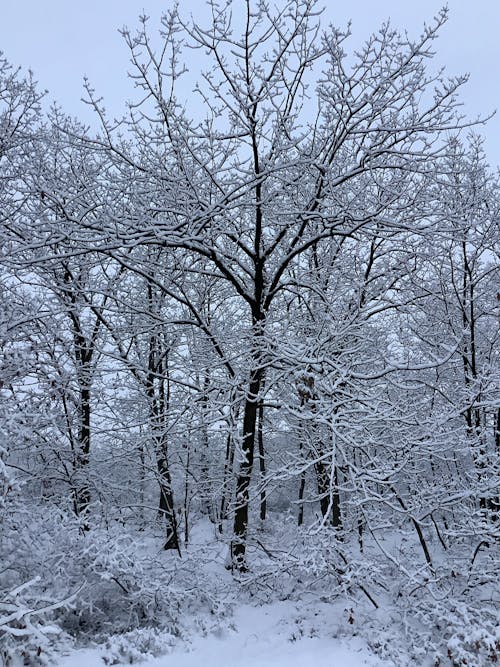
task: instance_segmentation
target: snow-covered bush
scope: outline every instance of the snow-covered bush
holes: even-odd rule
[[[446,655],[453,667],[465,665],[491,665],[500,661],[500,627],[492,612],[488,613],[484,610],[468,608],[464,605],[459,605],[448,612],[443,620],[447,623],[446,635],[447,639],[446,648]]]
[[[4,616],[12,615],[9,633],[15,636],[9,642],[9,656],[30,655],[32,660],[43,661],[48,651],[47,646],[77,638],[79,642],[112,640],[108,645],[110,664],[119,660],[138,660],[140,655],[155,655],[166,651],[174,640],[182,638],[185,628],[198,634],[224,631],[228,606],[217,599],[216,584],[200,566],[200,553],[180,560],[177,555],[161,550],[161,540],[143,543],[144,536],[124,532],[122,524],[112,525],[109,530],[97,528],[87,532],[81,530],[80,521],[71,514],[47,505],[36,508],[17,506],[10,514],[9,532],[4,530],[0,550],[0,559],[7,566],[0,574],[0,586],[5,604],[0,608]],[[206,616],[210,621],[200,622],[197,616]],[[43,639],[50,634],[50,641]]]
[[[380,614],[365,614],[363,632],[371,648],[383,658],[392,661],[399,667],[460,667],[464,666],[485,667],[495,664],[500,660],[500,628],[496,612],[495,585],[489,586],[487,581],[483,591],[484,600],[479,601],[479,594],[465,571],[461,573],[451,567],[448,572],[442,563],[433,576],[421,572],[420,582],[417,575],[407,578],[393,568],[385,567],[383,580],[386,585],[386,593],[383,597],[384,606]],[[487,573],[487,567],[483,562],[483,572]]]
[[[25,583],[10,591],[4,591],[0,593],[0,655],[6,667],[19,665],[30,666],[49,664],[56,651],[67,638],[59,626],[51,621],[57,611],[68,607],[72,599],[62,600],[52,600],[44,594],[40,587],[40,576],[34,579]]]
[[[475,604],[464,595],[461,600],[447,599],[432,602],[428,599],[423,599],[416,602],[415,617],[420,622],[420,626],[414,623],[415,636],[411,644],[411,651],[414,656],[414,664],[418,663],[416,647],[425,648],[424,654],[427,659],[432,658],[432,667],[460,667],[464,666],[485,667],[495,664],[500,660],[500,630],[497,616],[492,606]]]
[[[166,622],[178,601],[175,596],[167,594],[166,580],[169,570],[162,573],[161,568],[156,566],[152,557],[141,555],[133,538],[120,532],[119,528],[113,533],[97,529],[86,533],[81,530],[80,522],[70,514],[48,506],[39,509],[19,507],[11,516],[11,530],[3,535],[2,558],[8,565],[0,580],[3,588],[16,586],[37,576],[37,589],[42,593],[44,589],[50,591],[52,596],[63,599],[73,596],[72,608],[58,609],[57,620],[63,629],[74,636],[81,635],[94,637],[112,632],[124,632],[163,618]]]
[[[142,661],[168,653],[179,639],[167,632],[151,628],[141,628],[119,635],[114,635],[108,638],[105,645],[105,651],[102,659],[106,665],[113,665],[121,663],[130,664]]]

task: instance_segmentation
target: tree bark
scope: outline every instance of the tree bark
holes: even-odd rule
[[[86,480],[87,469],[90,459],[90,453],[91,435],[90,422],[91,416],[90,389],[87,385],[80,389],[80,423],[78,444],[79,448],[76,461],[77,473],[77,477],[80,477],[77,483],[75,502],[75,509],[78,516],[86,517],[89,507],[91,500],[91,494],[87,478]],[[86,518],[82,526],[85,531],[91,529]]]
[[[232,565],[241,572],[247,571],[246,554],[246,547],[248,520],[249,490],[254,458],[254,449],[257,420],[257,404],[261,383],[262,374],[260,369],[255,369],[252,375],[247,398],[245,402],[243,422],[242,451],[243,460],[241,464],[236,483],[236,504],[234,518],[234,534],[231,546]]]
[[[260,496],[260,518],[263,522],[266,518],[267,506],[267,502],[265,486],[265,476],[266,472],[263,430],[263,426],[264,408],[262,402],[260,402],[258,410],[258,434],[259,465],[262,488]]]
[[[180,556],[180,547],[178,539],[178,533],[177,522],[175,513],[172,486],[170,473],[167,459],[166,455],[157,457],[157,462],[160,490],[160,498],[159,509],[161,514],[165,517],[166,525],[166,540],[163,548],[166,550],[174,549],[178,551]]]
[[[262,367],[261,354],[264,320],[264,313],[258,312],[253,315],[253,333],[250,380],[244,407],[242,443],[241,453],[243,458],[236,482],[236,503],[233,528],[233,539],[231,545],[231,552],[232,566],[242,573],[248,569],[246,559],[246,548],[248,521],[249,490],[254,459],[254,451],[257,428],[257,419],[259,396],[263,383],[264,373]]]

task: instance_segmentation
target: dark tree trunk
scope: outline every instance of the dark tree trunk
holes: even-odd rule
[[[223,522],[227,517],[227,497],[230,492],[229,480],[233,471],[235,447],[234,446],[234,438],[235,420],[239,416],[236,414],[234,419],[231,412],[231,418],[228,425],[228,432],[226,442],[226,449],[223,476],[222,493],[221,497],[219,521],[219,532],[223,533]]]
[[[246,547],[248,520],[249,490],[254,459],[254,450],[257,431],[257,419],[259,396],[263,384],[264,374],[262,367],[261,352],[263,332],[263,323],[264,317],[261,312],[254,312],[253,317],[254,336],[251,363],[252,361],[249,387],[244,407],[242,445],[242,455],[243,459],[236,482],[236,501],[233,530],[233,540],[231,546],[231,557],[233,567],[240,571],[247,571],[246,554]]]
[[[359,546],[360,551],[362,554],[364,550],[363,535],[363,522],[360,514],[358,514],[357,521],[358,544]]]
[[[189,541],[189,507],[190,503],[189,494],[189,480],[190,458],[190,439],[188,439],[187,447],[186,464],[185,470],[184,491],[184,537],[185,545],[187,545]]]
[[[159,514],[166,522],[166,540],[164,546],[165,550],[176,549],[181,556],[170,469],[169,470],[167,438],[168,413],[170,402],[170,391],[168,357],[169,348],[163,339],[160,331],[153,331],[149,340],[148,371],[146,378],[145,386],[149,404],[149,417],[152,440],[156,458],[160,491],[159,506]],[[148,282],[148,300],[150,312],[155,312],[155,303],[152,285]]]
[[[337,465],[335,463],[334,474],[334,486],[332,496],[332,526],[339,529],[342,528],[341,511],[340,499],[339,486],[339,470]]]
[[[210,480],[210,472],[209,457],[210,445],[207,419],[208,421],[208,392],[210,381],[208,372],[206,372],[204,377],[203,386],[203,393],[201,403],[201,434],[200,471],[199,490],[201,511],[209,517],[213,523],[215,519],[211,500],[212,496]]]
[[[327,518],[330,510],[330,492],[329,467],[322,461],[316,461],[315,467],[321,514],[323,518]]]
[[[262,402],[260,402],[258,410],[258,439],[259,461],[260,472],[262,488],[260,496],[260,518],[263,522],[266,519],[267,503],[265,485],[265,477],[266,473],[265,458],[263,432],[263,426],[264,408]]]
[[[398,503],[399,503],[403,510],[405,510],[408,514],[408,516],[413,524],[415,529],[417,533],[418,538],[423,551],[425,559],[431,571],[434,571],[432,560],[419,522],[408,510],[406,504],[393,486],[391,486],[390,489],[394,494]]]
[[[496,456],[500,456],[500,408],[497,409],[496,416],[496,420],[494,416],[494,434],[495,450]],[[491,500],[491,504],[492,520],[497,521],[499,517],[500,511],[500,497],[497,493]]]
[[[145,524],[145,516],[144,507],[145,503],[146,481],[146,461],[144,441],[139,444],[139,461],[140,469],[139,473],[140,477],[140,510],[141,526],[140,530],[144,530]]]
[[[91,495],[89,485],[87,478],[88,473],[87,470],[90,459],[91,432],[90,427],[91,412],[90,393],[89,386],[81,387],[80,394],[80,418],[79,441],[79,450],[76,461],[78,482],[75,494],[75,510],[78,516],[86,517],[91,500]],[[87,519],[85,520],[82,527],[86,531],[90,529]]]
[[[331,466],[322,461],[318,461],[315,466],[321,513],[323,518],[330,519],[332,525],[337,528],[341,528],[341,519],[340,498],[338,482],[338,466],[334,464],[333,481],[333,487],[331,481]]]
[[[78,420],[79,418],[78,441],[75,446],[76,454],[74,465],[76,476],[76,487],[74,491],[74,502],[75,512],[78,516],[85,517],[81,528],[86,531],[90,529],[88,521],[88,511],[91,500],[91,495],[88,477],[88,467],[90,460],[91,438],[91,391],[93,375],[92,368],[92,361],[94,349],[94,342],[99,326],[96,322],[93,337],[89,340],[84,335],[80,318],[75,308],[76,300],[75,294],[70,290],[69,295],[71,305],[69,316],[73,326],[74,352],[77,371],[77,379],[79,391]],[[70,282],[70,275],[68,272],[65,276],[65,283]]]
[[[174,506],[173,496],[170,473],[166,455],[162,457],[158,457],[157,462],[160,490],[160,499],[159,508],[161,515],[165,518],[166,524],[166,540],[164,546],[165,550],[175,549],[180,553],[180,547],[178,539],[178,532]]]
[[[248,396],[245,402],[243,422],[242,451],[243,459],[236,482],[236,504],[234,518],[234,535],[231,547],[232,564],[239,571],[247,571],[246,554],[246,545],[248,521],[249,489],[254,458],[254,449],[257,420],[257,404],[261,383],[261,369],[254,371],[250,384]]]
[[[303,503],[305,488],[306,478],[306,474],[304,470],[301,474],[299,488],[298,501],[299,499],[299,507],[297,521],[297,525],[300,526],[303,524],[304,514],[304,503]]]

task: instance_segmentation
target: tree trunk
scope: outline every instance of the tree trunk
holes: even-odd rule
[[[261,371],[259,369],[254,371],[250,384],[248,396],[245,402],[243,422],[242,451],[243,460],[241,464],[236,483],[236,504],[234,518],[234,534],[231,549],[232,563],[235,568],[242,572],[247,570],[246,555],[246,545],[248,521],[249,489],[254,458],[254,449],[257,420],[257,404],[261,383]]]
[[[257,434],[258,438],[259,462],[260,473],[262,488],[260,495],[260,518],[263,522],[266,518],[267,504],[265,485],[265,476],[266,472],[263,433],[263,422],[264,410],[262,402],[260,402],[258,410],[258,430]]]
[[[91,412],[90,389],[87,383],[80,390],[80,420],[78,442],[79,449],[76,457],[75,466],[75,470],[77,479],[75,491],[74,505],[76,514],[84,519],[82,526],[82,530],[87,531],[91,529],[88,520],[88,511],[91,500],[91,495],[87,477],[90,458],[91,433],[90,426]]]
[[[306,475],[305,471],[302,471],[300,479],[298,499],[299,501],[299,508],[297,520],[297,525],[300,526],[303,524],[304,514],[304,503],[303,503],[305,488],[306,479]]]
[[[332,523],[333,527],[338,528],[342,528],[341,509],[340,503],[339,482],[338,476],[339,474],[338,466],[334,463],[334,486],[332,496]]]
[[[321,514],[323,518],[327,518],[330,511],[330,496],[329,467],[322,461],[315,462],[315,467]]]
[[[264,371],[262,367],[262,343],[264,332],[264,312],[259,309],[260,299],[263,287],[262,265],[259,270],[259,276],[256,280],[256,299],[252,314],[253,335],[252,346],[250,378],[248,391],[244,407],[242,441],[242,461],[236,483],[236,502],[233,529],[233,539],[231,545],[231,558],[232,566],[241,572],[247,571],[246,552],[246,546],[248,522],[249,490],[254,459],[254,450],[257,431],[257,418],[259,397],[264,381]]]
[[[200,508],[202,512],[207,515],[214,524],[215,520],[212,504],[212,493],[210,479],[210,473],[209,456],[210,446],[208,426],[208,392],[210,381],[208,372],[204,374],[203,389],[203,393],[201,403],[201,437],[200,466],[200,477],[198,485],[200,500]]]
[[[160,491],[159,508],[159,513],[166,521],[166,540],[164,546],[165,550],[176,549],[181,556],[170,471],[168,462],[167,431],[167,423],[170,400],[170,391],[168,357],[168,349],[157,330],[151,334],[149,341],[148,370],[146,381],[146,393],[149,403],[149,417],[152,440],[156,458]],[[152,286],[148,283],[148,300],[151,312],[154,312],[154,302]]]
[[[235,422],[238,417],[238,411],[233,418],[232,411],[232,407],[230,407],[230,418],[228,428],[229,428],[226,441],[226,449],[223,475],[222,492],[220,505],[219,526],[219,532],[223,533],[223,522],[227,517],[227,497],[230,492],[229,478],[230,479],[233,470],[235,449],[234,444],[234,440]]]
[[[166,550],[174,549],[178,551],[180,556],[180,547],[178,539],[178,532],[174,506],[173,496],[170,473],[166,454],[157,458],[157,465],[159,477],[160,493],[160,499],[159,508],[161,515],[165,518],[166,524],[166,541],[163,548]]]

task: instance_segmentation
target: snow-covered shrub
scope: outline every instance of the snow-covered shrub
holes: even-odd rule
[[[30,578],[38,577],[37,589],[50,591],[51,596],[61,599],[73,596],[72,607],[58,610],[57,621],[63,630],[74,636],[93,637],[105,636],[111,632],[125,632],[159,621],[165,628],[175,618],[179,597],[168,590],[168,580],[171,573],[151,556],[142,553],[133,537],[122,533],[121,527],[115,527],[114,532],[98,529],[84,533],[76,517],[50,507],[20,509],[12,517],[16,530],[6,535],[2,546],[3,556],[10,568],[3,576],[6,585],[15,586]]]
[[[64,633],[54,620],[57,614],[70,604],[70,599],[60,599],[48,592],[39,574],[33,572],[31,567],[23,565],[23,559],[32,552],[33,546],[24,542],[22,526],[23,522],[19,522],[19,515],[28,516],[22,509],[22,501],[19,494],[20,486],[6,465],[7,451],[0,443],[0,652],[0,662],[7,667],[48,665],[61,642],[65,640]],[[0,442],[5,439],[4,427],[7,419],[4,413],[0,419]]]
[[[446,646],[446,654],[453,667],[464,665],[491,665],[500,661],[500,629],[497,621],[483,613],[473,610],[473,616],[466,607],[460,606],[447,615],[448,633],[449,637]]]
[[[429,654],[434,658],[433,667],[458,667],[474,665],[474,667],[487,667],[500,661],[500,629],[497,616],[494,609],[464,601],[455,602],[451,599],[437,603],[432,606],[428,604],[426,609],[419,608],[419,615],[426,627],[426,632],[422,633],[422,638],[426,638]]]
[[[0,655],[6,667],[18,665],[48,665],[57,649],[66,638],[60,627],[52,621],[57,611],[68,607],[72,599],[62,600],[50,599],[40,587],[40,576],[19,586],[12,590],[0,592]]]
[[[140,628],[120,635],[114,635],[108,638],[105,645],[105,651],[102,658],[105,664],[109,665],[113,665],[121,663],[131,664],[167,654],[170,650],[177,642],[178,638],[167,632],[151,628]]]
[[[379,563],[355,557],[349,544],[343,541],[337,531],[329,526],[325,526],[321,530],[295,529],[295,517],[289,516],[285,522],[280,515],[270,515],[267,520],[268,526],[265,534],[254,536],[251,548],[252,557],[257,564],[254,569],[258,576],[251,573],[240,578],[241,582],[252,595],[257,595],[263,602],[278,598],[282,600],[299,598],[306,592],[313,592],[324,601],[338,600],[341,596],[351,596],[366,598],[373,581],[381,575]]]
[[[110,636],[122,636],[137,630],[137,642],[148,637],[154,643],[154,633],[142,635],[138,630],[155,628],[159,635],[182,638],[185,626],[198,633],[223,632],[228,606],[217,600],[217,574],[208,577],[200,566],[202,556],[185,554],[181,561],[176,553],[168,553],[161,549],[161,540],[143,543],[143,534],[125,533],[122,524],[111,525],[109,529],[95,528],[86,532],[81,530],[80,521],[70,512],[65,512],[49,505],[35,507],[18,506],[10,515],[10,530],[4,533],[0,548],[0,559],[7,567],[0,574],[0,590],[9,591],[31,580],[29,607],[34,610],[45,606],[47,598],[54,602],[68,602],[46,610],[38,616],[40,626],[49,625],[59,628],[62,639],[69,637],[81,641],[104,641]],[[17,643],[24,650],[30,645],[25,635]],[[198,616],[205,616],[210,620],[198,626],[196,620]],[[116,639],[116,646],[124,646],[122,639]]]
[[[387,587],[388,594],[384,598],[384,607],[381,614],[365,614],[362,626],[368,645],[385,660],[392,660],[397,667],[460,667],[464,666],[487,667],[500,661],[500,629],[493,598],[479,602],[477,590],[469,589],[464,584],[466,579],[452,570],[453,574],[449,578],[441,571],[433,577],[423,577],[421,582],[405,580],[392,571],[392,587]],[[384,580],[389,581],[389,569]]]

